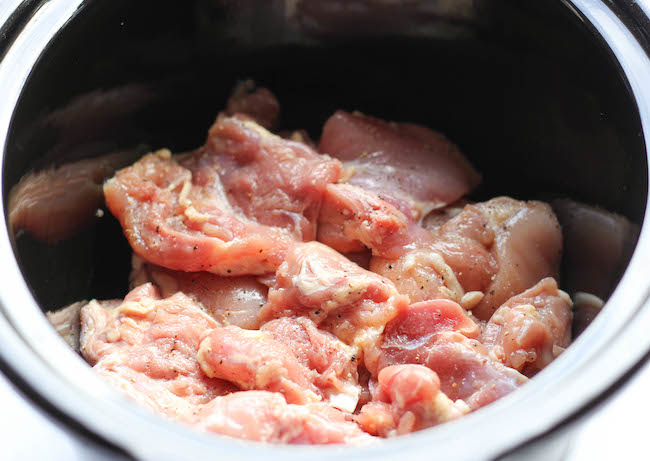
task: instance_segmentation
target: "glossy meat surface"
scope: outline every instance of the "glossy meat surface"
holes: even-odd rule
[[[397,365],[382,369],[378,377],[378,385],[372,402],[365,405],[355,419],[363,429],[372,434],[387,437],[405,434],[431,427],[444,422],[459,418],[470,411],[469,407],[462,401],[452,402],[440,389],[440,381],[436,373],[421,365]]]
[[[385,324],[408,304],[408,298],[399,294],[392,283],[386,279],[361,268],[330,248],[317,242],[311,242],[294,247],[278,270],[276,285],[270,289],[267,303],[260,312],[260,318],[265,321],[284,316],[300,315],[309,317],[321,328],[330,331],[347,344],[359,346],[363,350],[374,345]]]
[[[284,139],[274,135],[255,123],[240,116],[228,117],[221,115],[211,129],[204,149],[211,155],[219,174],[229,201],[246,216],[262,224],[288,229],[298,240],[310,241],[316,238],[316,223],[320,210],[323,194],[327,184],[336,182],[342,175],[341,163],[319,154],[304,143]]]
[[[122,301],[85,301],[48,315],[57,329],[107,381],[150,410],[200,430],[253,441],[300,444],[363,443],[422,430],[457,419],[515,391],[558,356],[572,342],[573,302],[557,285],[563,248],[562,231],[553,210],[546,203],[501,197],[475,204],[468,195],[482,179],[453,143],[440,134],[415,124],[387,122],[361,114],[338,111],[326,122],[317,150],[305,130],[290,131],[279,125],[280,104],[271,92],[248,81],[237,86],[210,131],[203,147],[175,156],[165,150],[146,155],[105,182],[103,190],[107,206],[119,221],[133,250],[131,290]],[[585,309],[600,308],[597,298],[583,293],[576,298]],[[613,253],[619,255],[623,246],[614,244]]]
[[[372,441],[370,437],[362,432],[356,424],[343,413],[326,405],[315,403],[304,405],[287,404],[280,394],[261,391],[238,392],[217,398],[202,408],[196,419],[196,428],[243,439],[274,443],[305,444],[320,444],[341,443],[364,444]]]
[[[289,403],[303,404],[324,400],[336,407],[352,413],[356,407],[360,392],[357,369],[359,352],[356,348],[346,345],[329,333],[318,330],[311,320],[304,318],[283,318],[266,323],[260,331],[249,331],[234,327],[218,328],[208,333],[201,343],[198,354],[198,360],[203,371],[209,376],[230,381],[242,389],[266,390],[281,393]]]
[[[500,197],[483,203],[465,206],[462,211],[433,230],[431,242],[418,244],[416,248],[397,259],[376,257],[371,260],[370,269],[392,280],[400,292],[409,295],[412,301],[423,301],[428,299],[445,298],[460,302],[466,294],[475,292],[481,298],[467,306],[478,319],[487,321],[496,309],[511,297],[529,288],[545,277],[557,277],[562,251],[562,237],[560,227],[550,207],[542,202],[524,202],[505,197]]]
[[[288,402],[302,404],[319,400],[316,390],[307,377],[308,369],[297,360],[289,347],[273,339],[272,335],[259,331],[244,330],[237,327],[231,326],[212,330],[203,340],[198,351],[198,360],[202,370],[207,376],[223,379],[233,383],[243,390],[265,390],[282,393]]]
[[[374,255],[389,258],[397,258],[421,241],[426,241],[430,238],[426,231],[408,220],[406,216],[391,204],[379,198],[376,194],[348,184],[327,185],[319,220],[318,240],[342,253],[357,252],[370,249]]]
[[[204,272],[190,272],[174,271],[147,263],[137,256],[133,257],[130,281],[132,289],[149,281],[158,288],[162,297],[168,297],[178,292],[184,293],[195,301],[222,326],[232,325],[248,329],[255,329],[259,328],[258,312],[266,301],[267,297],[268,287],[259,282],[257,278],[250,276],[240,276],[226,277]]]
[[[144,259],[154,264],[171,269],[194,272],[205,271],[223,275],[236,275],[261,274],[275,270],[282,261],[287,250],[295,242],[285,230],[259,224],[237,214],[227,200],[221,183],[213,168],[201,168],[202,156],[194,156],[189,159],[195,169],[194,173],[171,158],[169,151],[160,151],[145,156],[133,165],[118,172],[115,177],[105,183],[104,190],[108,207],[118,219],[133,250]]]
[[[407,216],[416,221],[425,216],[430,210],[444,206],[457,200],[470,192],[480,181],[480,177],[456,146],[439,133],[418,125],[403,123],[390,123],[358,113],[348,113],[338,110],[325,124],[319,146],[320,151],[344,161],[352,173],[347,182],[378,194],[381,198],[391,203]]]
[[[445,300],[432,303],[419,303],[412,305],[387,325],[380,347],[380,353],[377,363],[377,371],[393,365],[408,364],[416,364],[423,365],[436,372],[440,380],[442,392],[453,400],[461,399],[467,403],[471,409],[479,408],[511,392],[526,382],[527,378],[515,370],[505,366],[490,356],[489,350],[476,339],[470,339],[478,334],[478,327],[470,323],[460,308]],[[412,309],[414,316],[409,315]]]
[[[310,319],[303,317],[285,317],[268,322],[262,327],[262,331],[270,333],[275,340],[289,347],[300,363],[309,369],[310,379],[319,392],[332,406],[348,412],[353,412],[357,405],[362,391],[359,381],[360,352],[357,347],[347,345],[330,333],[317,328],[316,324]]]
[[[112,308],[103,307],[93,300],[81,310],[81,354],[95,369],[117,381],[136,381],[141,393],[148,389],[161,394],[163,398],[176,399],[168,397],[170,393],[187,401],[189,405],[204,403],[234,388],[226,382],[207,377],[201,370],[196,358],[201,338],[205,332],[217,326],[216,322],[201,310],[195,302],[181,293],[162,300],[152,284],[145,284],[131,291],[119,306]],[[155,398],[150,405],[157,405]]]
[[[563,351],[571,343],[572,309],[572,302],[567,294],[559,290],[554,279],[545,278],[533,287],[510,299],[495,312],[487,323],[482,333],[481,339],[486,346],[491,347],[493,355],[506,365],[522,372],[530,376],[547,365]]]

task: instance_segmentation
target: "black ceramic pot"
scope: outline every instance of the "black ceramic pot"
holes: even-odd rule
[[[102,383],[79,357],[69,350],[41,313],[81,299],[122,297],[127,287],[129,252],[116,221],[108,216],[87,219],[67,238],[39,239],[4,225],[0,231],[0,255],[3,267],[0,282],[0,364],[3,371],[43,409],[70,427],[90,449],[138,459],[201,459],[211,456],[242,459],[387,459],[416,456],[428,459],[559,459],[570,432],[587,414],[631,377],[650,352],[650,312],[647,299],[650,289],[650,230],[644,220],[648,195],[648,141],[650,137],[650,11],[646,1],[550,0],[431,0],[427,1],[203,0],[183,2],[62,0],[0,2],[0,141],[5,221],[10,191],[28,171],[121,150],[167,147],[177,152],[200,145],[206,131],[237,80],[252,78],[276,92],[283,105],[285,126],[305,128],[317,136],[324,119],[337,108],[356,109],[385,118],[423,123],[443,132],[459,145],[486,179],[475,199],[505,194],[521,198],[571,197],[618,213],[643,226],[633,256],[598,317],[564,354],[519,391],[458,421],[365,448],[266,446],[199,434],[148,414]]]

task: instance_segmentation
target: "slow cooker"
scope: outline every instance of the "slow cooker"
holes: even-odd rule
[[[43,410],[67,426],[87,446],[119,458],[165,460],[213,457],[245,459],[389,459],[416,456],[432,459],[559,459],[572,432],[589,413],[622,386],[647,359],[650,348],[650,224],[644,221],[648,200],[648,145],[650,131],[650,2],[638,0],[322,0],[200,0],[183,2],[63,0],[1,0],[0,5],[0,144],[2,151],[2,193],[5,223],[10,190],[27,172],[123,149],[169,148],[177,153],[197,146],[236,81],[249,78],[274,90],[284,105],[284,124],[317,133],[320,125],[336,108],[357,109],[385,118],[423,123],[445,133],[458,144],[486,179],[474,199],[504,194],[522,198],[570,197],[620,214],[642,226],[634,252],[598,317],[567,351],[519,391],[458,421],[368,447],[319,447],[269,446],[198,433],[141,410],[97,378],[88,365],[59,338],[42,313],[81,299],[122,297],[128,284],[129,250],[114,219],[100,213],[70,238],[48,243],[2,225],[0,243],[3,268],[0,284],[0,369]]]

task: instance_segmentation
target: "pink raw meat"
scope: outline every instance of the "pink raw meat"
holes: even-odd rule
[[[261,126],[268,130],[273,130],[277,128],[280,117],[280,103],[272,92],[267,89],[262,87],[256,88],[255,83],[251,80],[247,80],[238,84],[229,98],[225,110],[225,114],[231,116],[238,114],[246,115]]]
[[[323,195],[326,185],[340,180],[342,169],[340,162],[321,155],[303,143],[284,139],[270,133],[255,123],[241,116],[228,117],[220,115],[211,129],[204,149],[213,155],[212,160],[215,164],[230,202],[248,217],[262,224],[288,229],[297,239],[307,241],[316,239],[316,223],[320,210]]]
[[[383,199],[393,204],[415,222],[425,216],[430,210],[442,207],[455,201],[467,194],[480,182],[480,176],[454,144],[441,134],[424,127],[407,123],[390,123],[355,112],[338,111],[325,123],[318,151],[334,156],[343,161],[352,172],[349,183],[376,193]]]
[[[248,276],[238,276],[228,277],[220,276],[206,272],[192,272],[174,271],[151,264],[134,255],[130,280],[132,288],[148,282],[153,283],[159,290],[163,297],[168,297],[178,292],[182,292],[198,303],[211,316],[222,326],[233,325],[248,329],[255,329],[259,328],[258,312],[266,301],[267,297],[268,287],[258,281],[256,277]]]
[[[477,335],[477,328],[472,326],[469,319],[464,319],[459,308],[448,309],[451,305],[437,311],[440,316],[428,314],[424,308],[428,307],[434,313],[433,304],[416,303],[387,324],[381,345],[376,370],[380,371],[388,366],[404,364],[421,364],[436,372],[440,379],[442,391],[453,400],[462,399],[473,409],[483,406],[509,393],[528,380],[525,376],[493,359],[489,354],[488,349],[475,339],[468,338],[462,332],[471,336]],[[418,322],[409,316],[411,308],[419,316],[425,315],[430,319],[428,323]]]
[[[251,331],[232,326],[217,328],[208,333],[200,345],[197,358],[201,368],[207,376],[218,378],[231,382],[244,390],[266,390],[274,392],[281,392],[289,403],[303,404],[320,400],[317,390],[308,378],[309,369],[299,362],[289,347],[275,340],[272,334],[259,331]]]
[[[369,247],[374,255],[389,258],[397,258],[419,243],[430,239],[429,233],[416,224],[408,220],[403,213],[387,202],[378,198],[377,194],[348,184],[331,184],[327,186],[319,219],[318,240],[342,253],[363,251]]]
[[[340,443],[363,444],[371,442],[372,438],[366,434],[353,422],[349,416],[333,408],[321,403],[302,405],[287,404],[281,394],[262,391],[235,392],[229,395],[217,398],[202,408],[195,418],[195,427],[200,429],[243,439],[274,443],[305,444],[321,444]]]
[[[267,303],[260,312],[260,318],[265,321],[284,316],[302,315],[311,318],[319,327],[331,332],[349,345],[358,345],[362,351],[374,346],[386,323],[408,304],[408,298],[400,295],[389,280],[361,268],[330,248],[317,242],[311,242],[294,247],[276,274],[276,285],[270,289]]]
[[[115,177],[105,183],[104,190],[108,207],[119,220],[134,251],[147,261],[171,269],[195,272],[206,271],[222,275],[239,275],[262,274],[274,271],[284,259],[287,249],[295,244],[293,238],[285,230],[259,224],[236,214],[228,202],[218,177],[211,168],[198,168],[194,173],[171,158],[169,151],[160,151],[145,156],[133,165],[118,172]],[[195,156],[183,160],[191,163],[194,168],[200,166],[204,156]]]
[[[531,376],[546,366],[571,343],[572,304],[568,295],[558,289],[557,284],[553,278],[545,278],[530,289],[510,299],[493,314],[482,333],[481,340],[487,347],[491,348],[494,355],[506,365]]]
[[[436,373],[421,365],[396,365],[382,369],[378,377],[378,386],[373,397],[373,401],[365,405],[355,419],[363,429],[372,434],[387,437],[404,434],[424,429],[451,420],[456,419],[469,412],[469,407],[461,401],[452,402],[440,389],[440,381]]]
[[[114,381],[128,381],[137,382],[135,394],[160,393],[163,399],[177,400],[171,394],[187,402],[177,404],[177,411],[186,411],[189,405],[206,403],[217,396],[233,390],[233,386],[224,381],[207,377],[200,369],[196,356],[203,333],[217,326],[215,321],[201,310],[197,304],[181,293],[165,299],[160,298],[156,289],[150,284],[145,284],[131,291],[120,306],[105,308],[94,300],[81,309],[81,352],[86,360],[99,372]],[[152,396],[150,407],[164,410],[165,414],[175,417],[173,408],[168,411],[156,404],[157,400]]]
[[[476,292],[477,297],[468,307],[479,320],[488,320],[496,309],[511,297],[531,287],[545,277],[557,277],[562,250],[562,237],[560,227],[550,207],[542,202],[524,202],[505,197],[500,197],[487,202],[466,206],[462,211],[434,231],[431,243],[424,244],[396,260],[387,258],[373,257],[369,268],[393,281],[401,293],[409,295],[412,301],[419,301],[435,298],[449,298],[464,305],[463,296],[469,292]]]

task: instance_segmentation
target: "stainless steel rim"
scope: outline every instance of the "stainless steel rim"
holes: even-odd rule
[[[331,459],[353,457],[359,459],[391,459],[415,453],[434,455],[440,459],[491,459],[552,430],[598,399],[640,361],[650,349],[650,310],[645,309],[650,291],[646,274],[650,264],[650,224],[645,220],[638,244],[628,269],[603,311],[585,334],[578,339],[569,350],[521,390],[484,409],[452,423],[411,435],[365,447],[289,447],[244,443],[217,436],[199,434],[184,427],[160,419],[134,406],[121,395],[104,384],[79,357],[71,353],[47,322],[24,282],[13,252],[10,234],[4,225],[0,230],[0,257],[4,263],[3,278],[0,288],[0,330],[7,342],[0,352],[1,358],[16,375],[59,411],[100,437],[140,459],[173,459],[196,458],[211,453],[248,459],[261,459],[275,456],[285,459]],[[83,7],[83,0],[51,0],[41,4],[8,49],[0,65],[0,146],[5,146],[14,108],[31,70],[45,47],[56,35],[58,30]],[[642,48],[616,15],[601,2],[594,0],[574,0],[566,3],[584,21],[597,31],[620,64],[636,100],[647,146],[650,142],[650,60]]]

